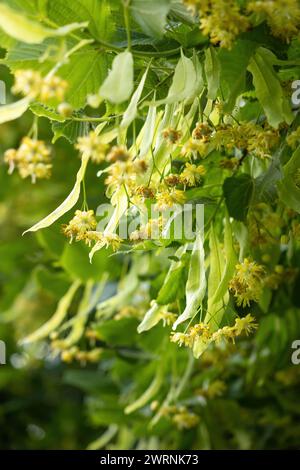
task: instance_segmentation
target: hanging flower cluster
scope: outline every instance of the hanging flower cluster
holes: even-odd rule
[[[213,333],[209,324],[200,323],[190,327],[187,333],[173,332],[171,335],[171,342],[177,343],[180,346],[184,346],[192,349],[196,343],[200,338],[203,343],[208,344],[215,342],[218,343],[223,340],[235,342],[235,339],[243,334],[247,335],[257,328],[257,324],[251,314],[247,314],[244,318],[236,318],[234,326],[224,326]]]
[[[230,282],[229,287],[233,294],[236,299],[238,306],[249,306],[251,301],[258,301],[262,292],[263,285],[262,283],[265,273],[265,271],[263,267],[259,265],[254,261],[252,261],[246,258],[243,263],[236,265],[236,273]]]
[[[33,183],[35,183],[37,179],[48,179],[51,175],[52,164],[50,163],[51,159],[51,153],[49,148],[43,141],[29,138],[30,137],[24,137],[19,148],[17,149],[10,149],[5,152],[4,156],[4,160],[9,166],[9,173],[12,173],[16,168],[23,179],[30,177]]]
[[[193,14],[199,14],[200,20],[200,27],[203,33],[209,36],[212,43],[230,49],[238,35],[248,30],[257,20],[261,21],[265,20],[270,28],[272,35],[279,38],[284,41],[288,42],[299,34],[300,14],[300,8],[298,0],[257,0],[245,2],[240,2],[236,0],[184,0],[184,2]]]
[[[22,94],[30,98],[44,101],[56,100],[63,101],[69,84],[66,81],[55,75],[50,74],[44,78],[38,71],[30,70],[17,70],[15,73],[15,83],[12,89],[13,93],[18,94]]]

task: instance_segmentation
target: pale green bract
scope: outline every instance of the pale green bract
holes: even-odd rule
[[[29,98],[25,97],[25,98],[11,104],[0,106],[0,124],[2,124],[17,119],[23,115],[26,112],[29,107],[30,103],[31,100]]]
[[[22,340],[22,344],[26,344],[35,342],[41,340],[49,335],[53,331],[60,326],[67,314],[71,303],[74,296],[81,284],[79,280],[75,280],[72,284],[64,296],[60,300],[56,311],[50,320],[48,321],[37,330]]]
[[[61,217],[67,212],[74,207],[78,200],[80,195],[80,187],[83,180],[89,159],[89,156],[83,154],[82,158],[82,162],[79,171],[78,171],[75,184],[71,192],[68,196],[59,207],[58,207],[51,213],[46,217],[36,224],[29,229],[25,231],[23,235],[29,232],[34,232],[44,228],[48,227]]]
[[[196,315],[197,311],[201,306],[206,290],[205,258],[203,242],[203,231],[199,231],[196,237],[191,255],[189,271],[186,287],[186,307],[183,313],[182,313],[174,324],[173,328],[174,330],[182,323]]]
[[[119,104],[129,99],[133,91],[134,86],[133,59],[132,55],[128,50],[119,54],[115,57],[112,65],[112,69],[102,85],[100,89],[99,94],[102,98],[107,100],[115,104]]]

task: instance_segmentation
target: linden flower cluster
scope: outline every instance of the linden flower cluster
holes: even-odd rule
[[[62,227],[64,234],[70,239],[70,243],[75,240],[76,242],[83,241],[88,245],[91,246],[92,243],[96,243],[99,248],[106,247],[106,248],[111,247],[115,251],[119,248],[122,240],[117,234],[111,233],[104,233],[96,231],[97,222],[93,210],[83,211],[77,210],[72,220],[66,225]]]
[[[178,343],[180,347],[183,346],[193,348],[195,341],[201,337],[204,341],[208,342],[211,338],[210,328],[208,324],[200,323],[190,327],[187,333],[172,332],[171,337],[171,342]]]
[[[20,175],[23,178],[31,177],[32,183],[35,183],[37,179],[48,179],[51,175],[52,164],[50,163],[51,157],[50,150],[43,141],[29,138],[24,136],[18,149],[10,149],[5,152],[4,156],[4,160],[9,166],[9,171],[10,175],[16,167]]]
[[[115,314],[114,319],[118,321],[119,321],[125,318],[134,318],[139,319],[139,320],[143,318],[144,312],[140,309],[134,306],[130,305],[123,307]]]
[[[247,7],[248,11],[264,15],[271,30],[273,35],[289,43],[291,39],[299,34],[300,18],[300,8],[298,0],[265,0],[251,1]]]
[[[200,339],[205,343],[220,343],[222,340],[235,342],[235,338],[244,334],[248,335],[258,327],[255,321],[251,314],[249,314],[242,318],[236,318],[234,326],[226,326],[214,332],[211,332],[210,325],[202,323],[192,326],[187,333],[171,333],[171,342],[178,343],[180,347],[184,346],[192,349],[196,341]]]
[[[299,144],[300,146],[300,126],[288,136],[286,140],[289,146],[293,149],[295,149]]]
[[[139,229],[132,232],[131,232],[130,236],[130,240],[133,241],[142,241],[140,240],[159,238],[160,235],[164,225],[164,221],[163,217],[159,217],[155,219],[149,219],[149,220],[146,225],[141,225]]]
[[[204,166],[200,165],[196,166],[195,164],[186,163],[185,167],[183,171],[180,175],[180,179],[183,184],[189,186],[195,186],[200,183],[202,177],[206,174],[206,170]]]
[[[229,287],[233,294],[236,299],[238,306],[249,306],[251,301],[257,302],[261,296],[263,285],[263,280],[265,272],[264,268],[255,262],[250,260],[246,258],[241,264],[236,265],[236,274],[230,282]]]
[[[100,249],[104,247],[107,248],[111,247],[114,252],[118,250],[119,249],[122,242],[122,240],[118,235],[114,233],[103,232],[89,232],[87,236],[91,239],[89,244],[92,242],[96,242],[97,248]]]
[[[75,346],[67,350],[62,351],[61,356],[61,360],[66,363],[71,363],[74,361],[78,361],[83,364],[88,363],[95,363],[99,362],[99,360],[102,354],[102,349],[98,348],[96,348],[90,351],[87,351],[79,350],[79,348]],[[54,341],[52,345],[52,347],[56,350],[57,346]]]
[[[230,48],[238,35],[243,32],[247,31],[251,24],[249,14],[255,14],[259,15],[259,19],[266,19],[273,35],[284,41],[288,42],[299,34],[300,16],[300,8],[298,0],[254,0],[248,2],[246,10],[242,12],[239,5],[241,3],[236,0],[184,0],[184,2],[193,14],[199,14],[200,18],[200,27],[205,35],[209,36],[213,44],[220,44],[221,47]]]
[[[200,420],[199,416],[194,413],[190,411],[184,406],[177,406],[163,406],[160,412],[162,416],[172,419],[173,423],[181,430],[194,428],[198,424]],[[152,409],[154,408],[152,404]]]
[[[146,174],[148,166],[144,159],[133,159],[125,146],[114,146],[107,155],[106,159],[111,165],[106,170],[108,176],[105,181],[105,183],[108,187],[108,193],[113,192],[117,188],[123,185],[131,196],[135,194],[138,186],[139,178]]]
[[[225,393],[226,389],[226,383],[221,380],[216,380],[210,383],[206,383],[202,388],[196,390],[196,394],[208,399],[213,399],[221,396]]]
[[[65,94],[68,87],[68,83],[59,77],[54,75],[50,75],[43,77],[39,72],[31,70],[17,70],[15,73],[15,83],[12,89],[13,93],[17,94],[20,93],[32,99],[39,99],[42,101],[48,101],[52,99],[56,99],[60,101],[64,101]]]
[[[279,131],[267,126],[263,128],[253,123],[249,122],[234,126],[226,125],[219,126],[215,133],[211,138],[211,141],[217,150],[224,148],[226,150],[230,150],[237,148],[241,150],[245,150],[249,153],[255,156],[263,159],[271,156],[271,151],[278,145],[280,137]]]
[[[171,145],[178,143],[182,136],[182,132],[173,128],[167,128],[169,129],[165,129],[162,133],[164,139]]]
[[[98,164],[104,161],[107,153],[108,145],[102,142],[101,138],[97,135],[95,131],[91,131],[88,136],[84,136],[79,138],[75,147],[78,150],[83,154],[87,155],[94,163]]]
[[[199,121],[196,126],[192,132],[192,136],[183,146],[181,151],[181,155],[185,158],[190,158],[191,154],[195,160],[199,154],[203,159],[209,151],[209,145],[211,137],[213,133],[213,130],[210,125],[206,122],[200,123]]]
[[[177,204],[183,205],[186,201],[186,196],[184,192],[184,191],[173,188],[169,189],[171,190],[161,190],[156,196],[156,203],[155,208],[159,211],[164,211],[172,207]]]
[[[236,37],[241,33],[246,31],[249,27],[249,22],[248,18],[242,15],[238,3],[234,0],[206,0],[202,1],[196,0],[186,0],[185,3],[195,12],[199,13],[200,17],[200,28],[204,34],[210,36],[210,39],[213,44],[220,44],[221,47],[227,48],[231,48]]]
[[[84,211],[76,210],[75,215],[67,225],[63,226],[63,233],[69,238],[71,243],[74,239],[76,241],[82,241],[82,240],[86,241],[88,238],[88,233],[96,229],[97,223],[93,210]]]

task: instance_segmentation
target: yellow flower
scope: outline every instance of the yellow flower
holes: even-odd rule
[[[236,274],[230,282],[229,287],[233,293],[237,301],[238,306],[242,305],[244,307],[250,305],[250,301],[258,301],[262,292],[263,284],[262,282],[265,272],[263,267],[257,264],[257,263],[246,258],[243,263],[236,265]]]
[[[159,193],[156,197],[156,202],[157,200],[156,207],[157,209],[163,211],[174,206],[176,204],[184,204],[186,200],[186,197],[184,191],[178,190],[173,188],[169,191],[163,191]]]
[[[12,89],[13,93],[16,94],[20,93],[28,97],[33,99],[37,98],[40,93],[43,81],[42,77],[40,73],[32,70],[17,70],[15,73],[15,83]]]
[[[49,178],[51,174],[52,165],[50,162],[51,157],[50,150],[43,141],[29,138],[30,137],[24,137],[18,150],[10,149],[4,153],[4,160],[9,166],[9,173],[12,173],[15,168],[17,168],[20,175],[23,178],[31,177],[33,183],[35,183],[37,179],[42,179]]]
[[[162,320],[164,328],[166,326],[171,326],[176,321],[177,315],[171,312],[166,311],[168,310],[163,310],[160,314],[160,319]]]
[[[88,136],[79,137],[77,142],[76,147],[81,153],[86,155],[90,157],[92,161],[98,164],[105,160],[106,152],[108,148],[108,145],[102,142],[101,137],[97,135],[95,131],[91,131]]]
[[[58,113],[64,117],[66,117],[67,118],[72,116],[73,110],[72,106],[68,103],[67,102],[63,102],[62,104],[61,102],[57,108]]]
[[[136,187],[134,192],[135,192],[136,195],[141,196],[144,198],[148,199],[154,199],[155,195],[155,191],[153,188],[146,186],[141,185]]]
[[[183,183],[189,186],[194,186],[198,184],[201,180],[201,177],[205,175],[206,171],[203,165],[196,166],[196,165],[188,163],[186,163],[185,168],[181,174],[180,177]]]
[[[247,314],[245,317],[241,318],[236,318],[234,327],[233,328],[235,329],[236,335],[240,335],[244,333],[248,336],[253,330],[257,329],[258,325],[255,323],[255,319],[250,315],[252,314]]]
[[[106,178],[105,183],[110,189],[110,187],[114,188],[115,186],[119,187],[125,184],[127,188],[131,188],[135,185],[136,177],[136,172],[134,167],[131,161],[127,161],[125,162],[121,161],[117,161],[117,162],[109,166],[107,170],[109,176]]]
[[[56,99],[60,101],[64,101],[66,91],[68,87],[68,83],[64,80],[57,76],[51,75],[43,79],[41,88],[40,93],[40,99],[43,101],[48,101],[52,99]]]
[[[194,341],[189,334],[182,333],[178,332],[172,332],[170,338],[171,342],[176,343],[178,343],[180,347],[184,345],[186,347],[192,348],[193,346]]]
[[[68,85],[66,81],[55,75],[50,75],[43,78],[39,72],[32,70],[17,70],[15,73],[15,83],[12,89],[14,94],[20,93],[32,99],[39,99],[43,101],[47,101],[52,99],[56,99],[63,102]]]
[[[248,11],[265,15],[268,24],[271,29],[273,35],[289,43],[291,39],[299,34],[300,18],[300,8],[298,0],[257,0],[249,3],[248,7]]]
[[[230,340],[234,343],[235,343],[236,333],[235,329],[232,327],[226,326],[222,328],[213,333],[211,340],[214,342],[218,343],[222,341],[223,340]]]
[[[296,130],[289,135],[286,140],[289,146],[294,149],[300,144],[300,125]]]
[[[181,155],[186,158],[191,156],[191,154],[196,158],[198,154],[203,158],[206,156],[209,148],[207,141],[202,139],[201,141],[191,138],[184,144],[181,151]]]
[[[209,399],[213,399],[222,396],[226,390],[226,385],[223,381],[219,380],[217,380],[205,385],[203,388],[196,390],[196,394],[204,397]]]
[[[203,123],[198,122],[196,125],[196,126],[192,133],[192,138],[197,140],[201,140],[201,139],[205,141],[209,141],[209,139],[212,133],[212,129],[209,125],[209,124],[205,122]]]
[[[181,183],[181,180],[180,175],[174,174],[170,174],[164,178],[164,183],[168,186],[175,186]]]
[[[15,168],[18,163],[18,154],[16,149],[8,149],[4,154],[4,162],[9,165],[9,174],[12,174]]]
[[[119,161],[123,161],[124,162],[130,159],[130,155],[128,152],[127,148],[124,146],[114,146],[107,155],[106,160],[110,163],[114,163]]]
[[[241,33],[246,31],[249,27],[249,22],[248,18],[241,14],[239,4],[234,0],[213,0],[195,1],[187,0],[187,4],[190,6],[194,4],[194,9],[200,14],[200,28],[204,34],[210,36],[210,39],[213,44],[220,44],[221,47],[230,48],[232,45],[236,37]]]
[[[163,137],[169,144],[173,145],[177,143],[181,138],[182,136],[182,132],[173,128],[167,128],[169,129],[165,129],[162,133]]]
[[[74,239],[77,241],[85,240],[89,231],[93,231],[97,226],[97,222],[94,215],[94,210],[84,211],[77,210],[74,217],[69,223],[69,224],[63,227],[63,231],[66,236],[71,239],[71,243]]]
[[[125,318],[135,318],[139,319],[143,316],[143,312],[139,309],[137,307],[131,306],[124,306],[126,307],[122,307],[114,317],[115,320],[119,321]]]
[[[171,342],[179,343],[179,347],[183,345],[187,347],[192,348],[196,340],[201,337],[204,342],[209,342],[212,337],[209,325],[204,323],[200,323],[194,325],[190,327],[187,333],[171,333]]]
[[[97,241],[95,246],[99,249],[103,248],[103,247],[107,248],[111,247],[114,252],[118,250],[119,249],[122,242],[122,240],[117,234],[113,233],[109,233],[93,232],[94,236],[95,234],[93,241]]]
[[[196,414],[190,412],[184,407],[182,407],[182,411],[174,415],[172,419],[173,421],[177,426],[180,430],[189,429],[193,428],[194,427],[199,423],[200,419]]]
[[[30,163],[28,164],[19,164],[18,168],[20,176],[24,179],[28,177],[31,177],[32,181],[32,183],[35,183],[37,179],[46,179],[50,178],[51,174],[52,165],[50,164],[38,163]]]

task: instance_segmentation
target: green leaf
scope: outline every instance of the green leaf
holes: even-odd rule
[[[100,89],[99,93],[102,98],[107,100],[115,104],[119,104],[129,99],[132,93],[134,85],[133,58],[131,52],[126,51],[117,55],[114,60],[112,64],[112,69],[102,85]]]
[[[43,26],[38,22],[30,20],[22,13],[20,13],[1,3],[0,6],[0,16],[1,28],[10,36],[20,41],[32,44],[37,44],[42,42],[49,37],[54,37],[65,36],[76,30],[86,27],[88,23],[76,23],[63,26],[57,29],[51,29]]]
[[[241,174],[243,175],[230,177],[225,180],[223,186],[223,191],[225,198],[227,208],[230,216],[239,221],[244,221],[247,215],[248,211],[250,205],[253,192],[254,184],[252,178],[247,174]]]
[[[53,144],[57,142],[58,139],[62,137],[66,138],[69,142],[73,144],[77,141],[78,137],[80,137],[88,134],[90,128],[89,123],[72,120],[68,120],[64,122],[54,122],[52,125],[52,130],[54,134],[52,141]]]
[[[59,69],[58,75],[68,82],[68,87],[65,99],[73,108],[74,110],[78,110],[86,105],[87,97],[89,95],[97,93],[107,74],[108,68],[108,62],[107,55],[99,51],[86,47],[73,54],[66,65]]]
[[[278,151],[273,157],[270,165],[267,171],[263,173],[254,180],[254,190],[253,195],[252,204],[256,204],[262,202],[271,204],[275,201],[277,194],[277,182],[281,179],[282,175],[280,162],[279,155]]]
[[[139,24],[146,35],[157,37],[161,37],[163,36],[168,14],[171,7],[171,0],[153,0],[149,1],[141,0],[132,0],[130,3],[130,8],[133,15],[138,24]]]
[[[253,81],[257,97],[263,108],[270,125],[276,128],[283,122],[289,123],[290,125],[294,118],[290,105],[285,96],[279,80],[273,68],[272,55],[270,56],[269,52],[263,48],[259,48],[251,59],[248,69],[253,76]]]
[[[281,200],[290,208],[291,208],[300,214],[300,187],[299,180],[300,158],[300,148],[299,146],[283,169],[283,179],[278,183],[279,195]]]
[[[50,108],[45,105],[38,103],[34,103],[30,105],[30,110],[37,116],[41,117],[45,117],[52,121],[65,122],[66,118],[51,108]]]
[[[60,266],[74,279],[81,279],[84,283],[90,279],[101,281],[104,271],[108,268],[108,253],[104,250],[95,256],[93,264],[90,263],[88,257],[89,249],[83,243],[66,244],[63,252],[59,261]]]
[[[136,327],[137,325],[137,318],[123,318],[119,320],[114,319],[102,322],[95,326],[96,330],[104,341],[108,344],[114,346],[122,348],[131,346],[136,345],[138,336]],[[126,337],[124,337],[124,331],[126,331]]]
[[[205,73],[207,82],[208,92],[208,98],[212,100],[216,99],[218,91],[220,84],[220,64],[218,56],[216,51],[214,47],[210,47],[205,50]]]
[[[67,23],[88,21],[88,29],[92,36],[97,39],[108,41],[112,39],[116,29],[116,26],[114,20],[111,2],[108,0],[74,0],[70,1],[62,0],[55,0],[55,2],[51,1],[47,1],[47,10],[46,14],[50,20],[60,25]]]
[[[109,60],[107,55],[89,46],[86,46],[71,55],[66,63],[58,70],[57,75],[64,79],[68,82],[68,87],[66,92],[65,99],[72,107],[75,110],[85,107],[88,95],[96,94],[107,76]],[[13,72],[19,69],[31,69],[39,71],[42,75],[46,75],[54,65],[49,61],[41,61],[41,57],[43,57],[48,47],[53,47],[53,41],[47,41],[40,45],[36,45],[17,43],[13,48],[9,50],[6,57],[2,62],[10,68]]]
[[[258,45],[250,41],[238,40],[231,50],[221,49],[218,56],[220,63],[220,84],[224,101],[224,111],[230,113],[234,107],[237,99],[241,93],[245,90],[247,69],[249,62]]]

